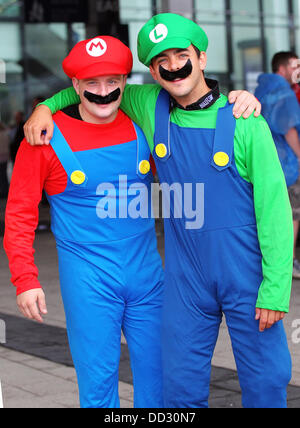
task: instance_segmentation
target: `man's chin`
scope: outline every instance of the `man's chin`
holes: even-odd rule
[[[96,105],[92,107],[94,108],[88,110],[88,116],[83,116],[87,122],[97,124],[105,123],[109,123],[113,121],[116,117],[118,112],[118,109],[112,108],[108,105]]]
[[[116,111],[117,110],[110,105],[104,105],[98,104],[100,105],[95,105],[93,109],[93,113],[96,117],[105,119],[113,115]]]
[[[99,112],[111,112],[112,110],[112,106],[109,104],[95,104],[94,106],[94,110],[96,113]]]
[[[179,98],[184,98],[189,95],[190,91],[185,88],[181,88],[173,86],[168,86],[170,87],[166,88],[170,95],[174,98],[176,98],[181,99]]]
[[[173,81],[168,81],[158,82],[172,95],[181,96],[185,96],[189,93],[189,89],[187,86],[187,78]]]

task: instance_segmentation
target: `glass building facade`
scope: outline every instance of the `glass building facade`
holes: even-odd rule
[[[1,120],[6,123],[10,122],[15,112],[22,110],[27,116],[32,108],[33,99],[38,96],[46,97],[70,84],[69,79],[64,75],[61,64],[68,52],[77,41],[100,34],[108,34],[110,19],[112,24],[117,24],[115,29],[111,24],[112,34],[117,34],[120,28],[134,54],[134,67],[131,80],[139,83],[152,81],[149,72],[137,59],[136,46],[137,34],[144,23],[154,14],[162,12],[170,12],[179,13],[193,19],[207,32],[209,39],[207,76],[218,79],[224,94],[233,89],[245,88],[251,91],[255,90],[257,77],[262,72],[271,72],[271,57],[278,51],[293,50],[300,56],[300,0],[209,0],[184,0],[93,0],[86,0],[87,16],[80,23],[80,17],[76,17],[76,22],[65,20],[63,10],[56,22],[46,22],[42,0],[23,1],[9,0],[0,0],[0,104]],[[62,3],[76,7],[80,2],[64,0],[63,2],[52,0],[52,4],[63,7]]]

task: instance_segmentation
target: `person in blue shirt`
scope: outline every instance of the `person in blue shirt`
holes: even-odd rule
[[[292,52],[277,52],[272,59],[272,69],[273,73],[260,75],[258,79],[258,87],[256,88],[255,95],[262,104],[262,114],[266,120],[272,132],[280,160],[286,180],[293,212],[294,230],[294,256],[293,277],[300,280],[300,263],[296,258],[295,249],[299,231],[300,211],[300,183],[299,172],[300,150],[300,107],[295,93],[292,87],[295,77],[299,72],[300,66],[300,62],[297,55]]]

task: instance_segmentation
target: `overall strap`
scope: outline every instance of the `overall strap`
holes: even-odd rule
[[[57,156],[68,176],[72,184],[76,186],[85,186],[88,179],[80,163],[75,154],[74,154],[66,140],[56,124],[54,122],[54,130],[53,137],[50,143]]]
[[[170,97],[167,91],[162,89],[159,94],[157,99],[155,113],[155,124],[154,145],[154,149],[153,156],[163,162],[167,161],[171,154],[170,137]]]
[[[133,122],[132,122],[135,128],[137,139],[137,163],[136,170],[137,174],[141,179],[145,179],[149,173],[151,169],[150,161],[149,161],[151,153],[150,150],[148,143],[144,134],[142,130],[138,125]]]
[[[233,114],[233,106],[228,101],[225,107],[219,109],[217,119],[212,158],[212,166],[216,168],[217,170],[222,171],[230,167],[233,159],[234,139],[235,132],[236,126],[236,120]]]

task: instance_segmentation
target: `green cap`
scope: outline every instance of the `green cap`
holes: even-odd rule
[[[153,58],[162,52],[168,49],[186,49],[192,44],[197,47],[200,51],[206,51],[208,46],[208,39],[206,34],[203,29],[194,22],[180,15],[171,13],[163,13],[152,17],[141,29],[138,36],[138,53],[139,59],[144,65],[149,66]]]

